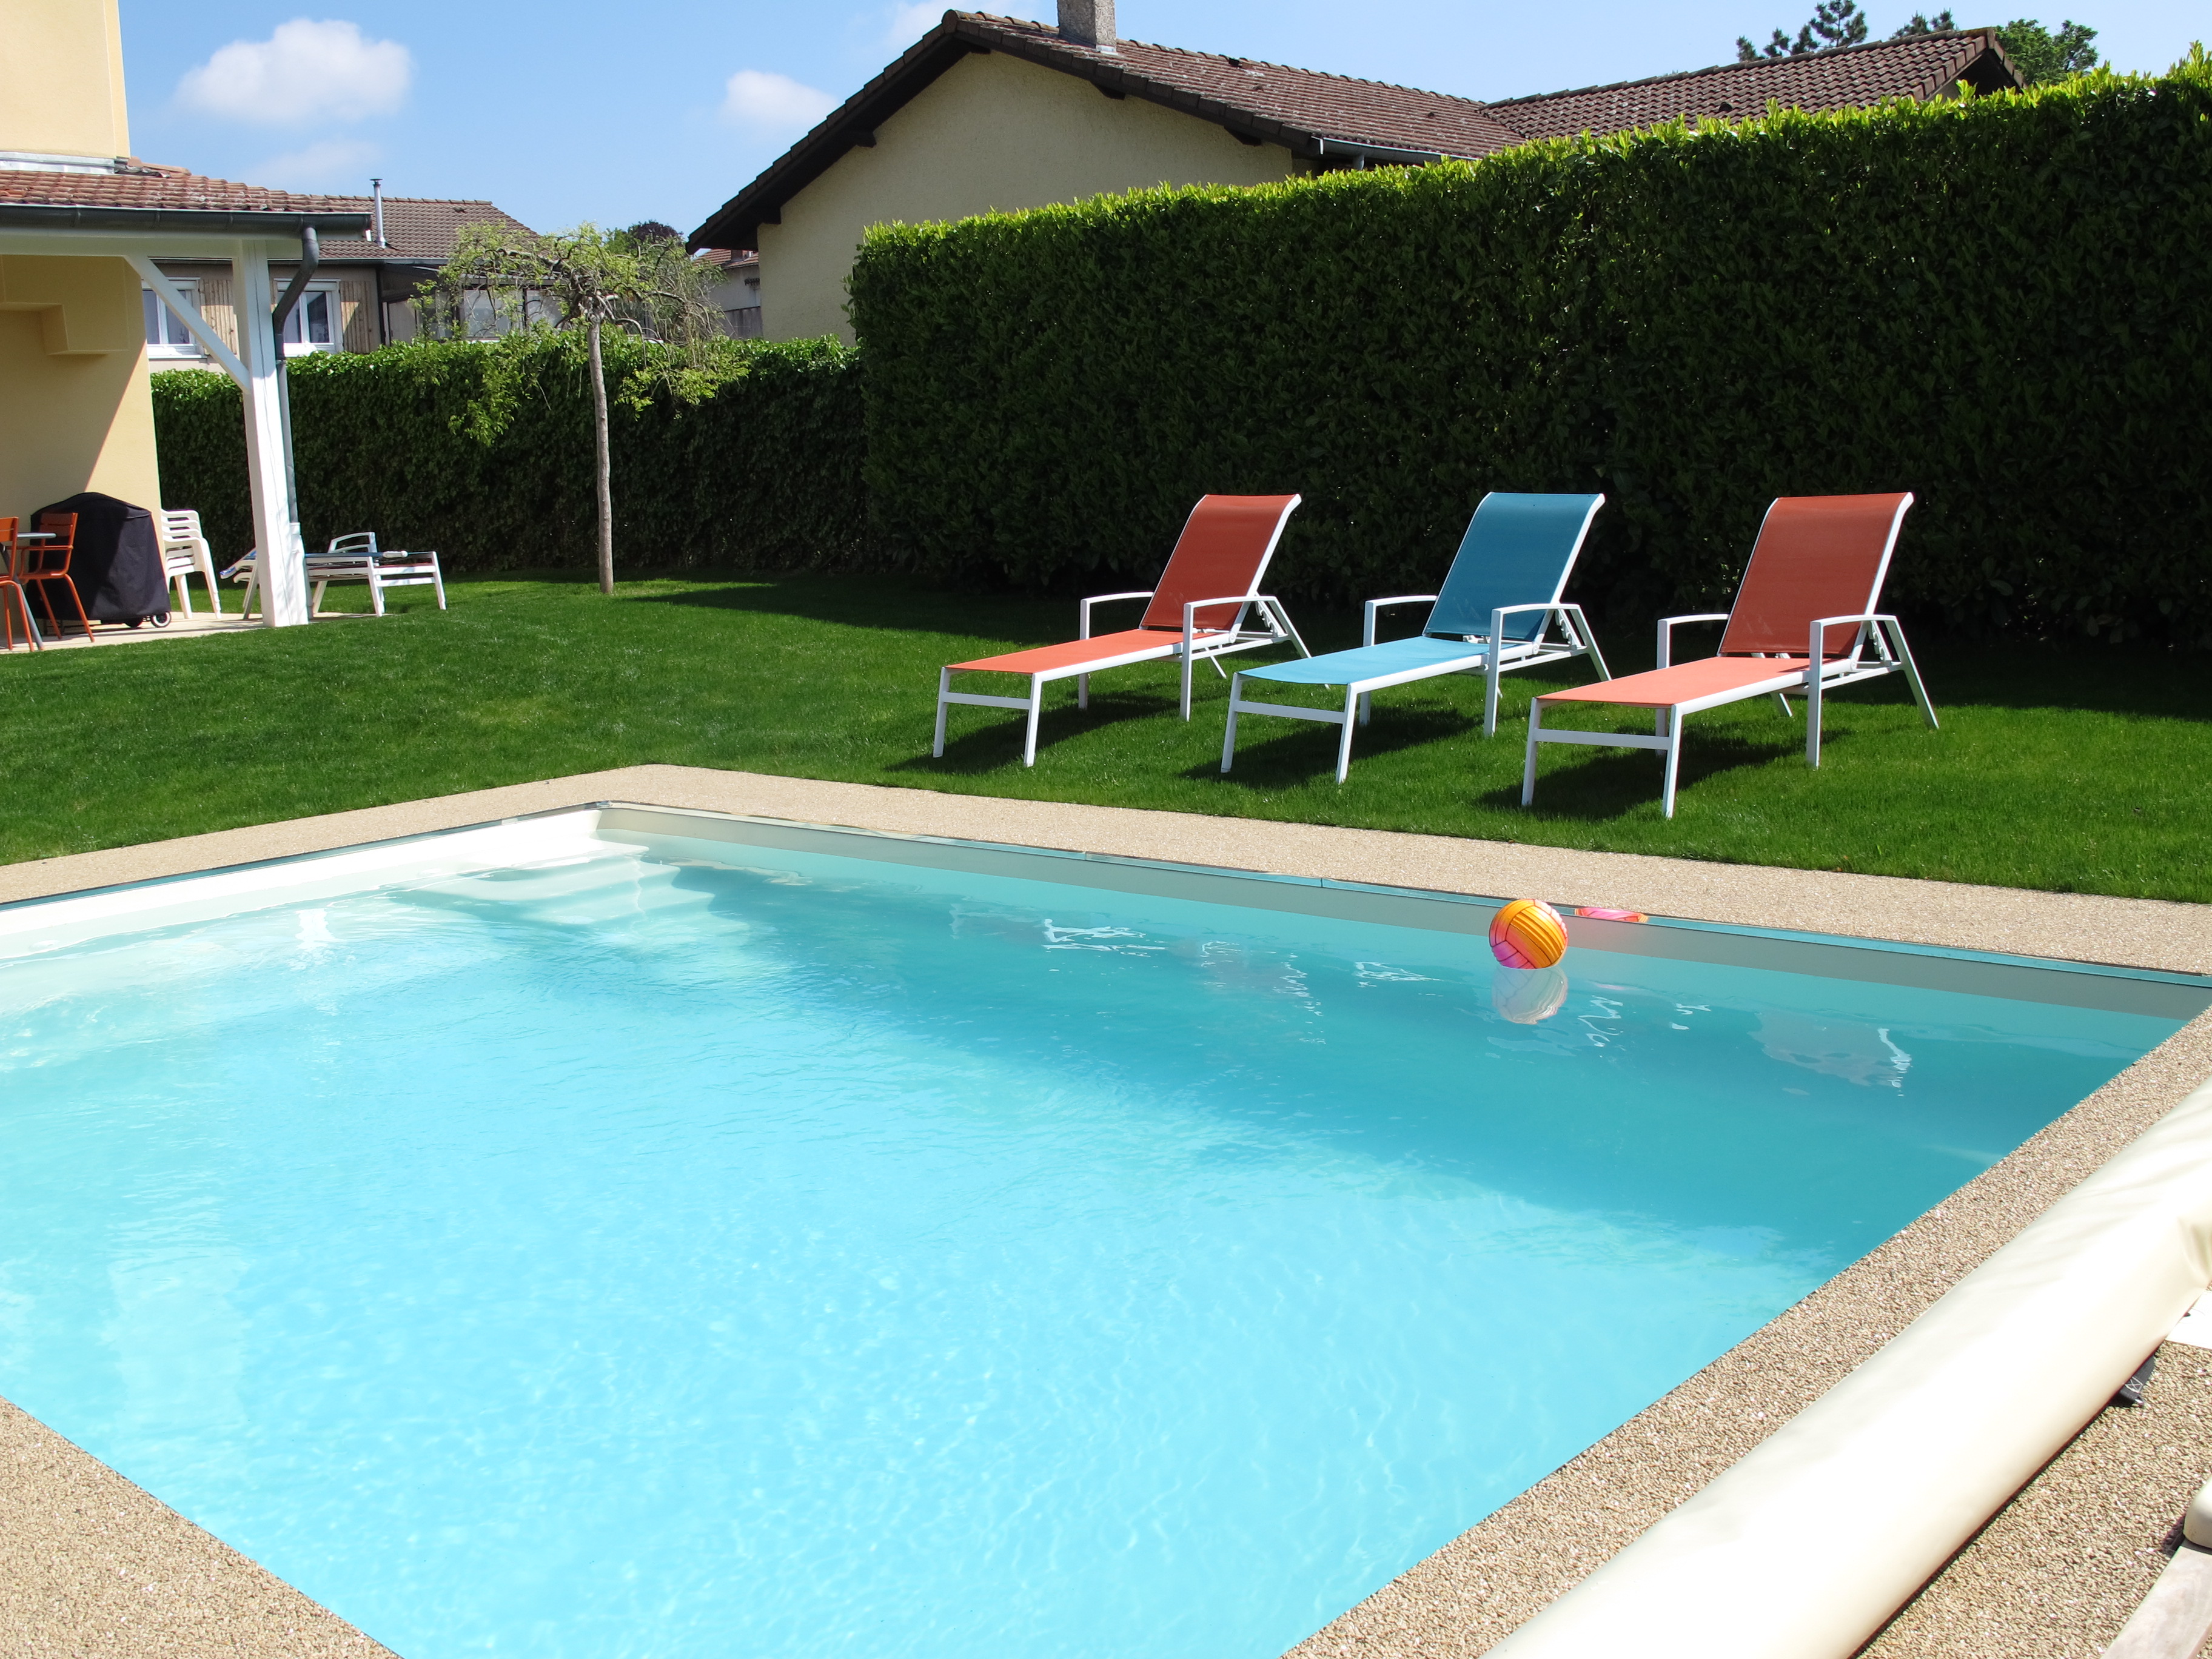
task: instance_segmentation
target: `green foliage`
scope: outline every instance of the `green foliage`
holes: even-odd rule
[[[2067,19],[2055,33],[2044,27],[2036,19],[2013,20],[1997,30],[1999,39],[2007,53],[2031,86],[2054,82],[2091,70],[2099,64],[2099,52],[2090,45],[2098,31]]]
[[[1909,489],[1917,492],[1887,589],[1893,605],[1967,629],[2212,644],[2212,70],[2200,58],[2160,80],[2095,76],[2033,93],[1528,146],[1474,163],[1340,173],[1259,188],[1157,191],[1015,215],[872,231],[852,277],[854,314],[868,364],[869,482],[884,535],[934,576],[1051,589],[1152,574],[1200,492],[1302,491],[1270,585],[1308,599],[1424,590],[1439,578],[1473,505],[1487,489],[1607,491],[1575,591],[1616,612],[1725,603],[1771,496]]]
[[[589,565],[594,558],[593,445],[585,345],[577,335],[532,333],[492,344],[425,343],[296,359],[289,365],[297,474],[307,545],[349,531],[374,529],[388,546],[436,548],[450,571]],[[660,349],[611,333],[605,343],[609,377],[618,391],[611,414],[617,528],[629,567],[769,569],[850,567],[866,544],[857,355],[833,342],[722,343],[698,403],[685,403],[649,369]],[[252,544],[238,387],[224,375],[189,369],[152,376],[164,503],[198,507],[218,556],[227,564]]]

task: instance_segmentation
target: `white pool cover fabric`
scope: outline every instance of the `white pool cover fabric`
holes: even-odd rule
[[[1627,1652],[1654,1659],[1846,1659],[2096,1413],[2212,1282],[2212,1084],[2172,1110],[1960,1282],[1871,1359],[1490,1653],[1500,1659],[1575,1659]]]

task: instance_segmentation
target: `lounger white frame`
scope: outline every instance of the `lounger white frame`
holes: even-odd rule
[[[189,589],[190,578],[196,574],[203,580],[213,611],[222,617],[217,576],[210,547],[204,536],[197,509],[163,509],[156,514],[159,528],[159,546],[167,584],[174,589],[179,610],[188,618],[194,615]]]
[[[369,587],[374,615],[386,616],[385,589],[425,585],[433,586],[439,610],[448,609],[438,556],[435,552],[379,551],[375,532],[352,532],[333,538],[324,554],[308,553],[305,559],[306,578],[313,586],[308,609],[311,617],[319,610],[325,592],[332,582],[363,582]],[[246,556],[246,586],[240,615],[249,616],[258,588],[258,550]]]
[[[1221,769],[1226,774],[1232,768],[1239,714],[1249,713],[1336,725],[1340,728],[1335,779],[1340,785],[1347,780],[1354,726],[1370,723],[1372,691],[1448,674],[1481,675],[1486,678],[1485,737],[1495,733],[1501,674],[1548,661],[1589,655],[1601,678],[1610,677],[1581,605],[1564,603],[1530,603],[1494,609],[1486,636],[1467,636],[1470,647],[1467,656],[1346,683],[1342,709],[1253,701],[1242,696],[1243,673],[1232,678]],[[1437,594],[1389,597],[1364,602],[1362,647],[1374,646],[1378,612],[1390,606],[1437,601]],[[1504,632],[1505,617],[1535,611],[1545,612],[1543,623],[1533,640],[1508,641]],[[1563,639],[1553,642],[1548,635],[1556,623]]]
[[[1539,744],[1551,743],[1649,749],[1665,754],[1662,816],[1674,817],[1684,718],[1692,714],[1761,696],[1773,695],[1785,716],[1790,713],[1787,693],[1802,690],[1808,701],[1806,751],[1808,766],[1820,766],[1823,696],[1829,690],[1899,672],[1903,672],[1930,729],[1941,727],[1896,616],[1869,611],[1814,619],[1809,624],[1806,665],[1778,674],[1653,709],[1654,736],[1543,728],[1544,698],[1532,700],[1521,805],[1533,803]],[[1678,624],[1731,621],[1731,613],[1698,613],[1662,618],[1657,624],[1656,672],[1672,666],[1672,631]],[[1869,593],[1879,597],[1912,494],[1905,493],[1893,514]],[[1825,653],[1826,629],[1856,623],[1849,650],[1831,658]],[[1876,653],[1873,662],[1864,657],[1869,642]]]
[[[1180,658],[1180,714],[1186,722],[1191,718],[1194,664],[1233,653],[1289,642],[1304,656],[1311,656],[1279,599],[1271,595],[1248,593],[1189,601],[1183,605],[1182,635],[1164,640],[1159,645],[1030,673],[1029,696],[1021,698],[951,690],[952,665],[941,667],[932,755],[941,758],[945,747],[948,708],[954,703],[1025,711],[1027,715],[1023,756],[1024,766],[1034,766],[1044,685],[1073,677],[1078,682],[1078,708],[1087,708],[1089,676],[1113,668],[1171,657]],[[1092,596],[1080,600],[1079,641],[1091,639],[1093,607],[1108,603],[1152,599],[1157,589]],[[1230,629],[1216,630],[1200,629],[1195,620],[1200,611],[1231,603],[1240,606]],[[1248,627],[1248,620],[1256,608],[1263,627]]]

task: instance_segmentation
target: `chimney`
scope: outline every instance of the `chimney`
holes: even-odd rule
[[[1064,40],[1075,44],[1091,46],[1106,52],[1114,52],[1116,40],[1114,0],[1058,0],[1058,33]]]
[[[372,178],[372,186],[374,243],[380,247],[387,246],[386,243],[380,178]]]

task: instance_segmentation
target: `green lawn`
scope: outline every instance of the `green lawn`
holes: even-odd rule
[[[39,857],[633,763],[664,762],[927,788],[1480,836],[1573,847],[2197,901],[2212,900],[2212,736],[2202,659],[2098,648],[2023,652],[1921,641],[1919,653],[1945,726],[1930,733],[1893,678],[1832,700],[1824,768],[1802,765],[1801,727],[1763,701],[1693,720],[1676,819],[1660,817],[1656,755],[1562,747],[1547,749],[1536,810],[1516,805],[1527,699],[1543,676],[1512,675],[1499,737],[1480,738],[1480,683],[1453,678],[1382,694],[1344,787],[1332,781],[1333,728],[1252,719],[1231,776],[1217,770],[1226,683],[1202,670],[1194,721],[1176,719],[1173,671],[1152,665],[1103,678],[1085,714],[1066,685],[1048,702],[1036,769],[1019,766],[1019,715],[956,709],[946,757],[928,757],[938,665],[1072,633],[1073,602],[972,599],[881,579],[803,577],[773,580],[639,580],[605,600],[588,582],[564,578],[462,580],[441,616],[421,589],[398,595],[393,617],[246,635],[15,656],[0,661],[0,862]],[[1604,639],[1616,673],[1650,664],[1649,629],[1638,625]],[[1353,620],[1308,608],[1300,619],[1316,648],[1351,642]]]

